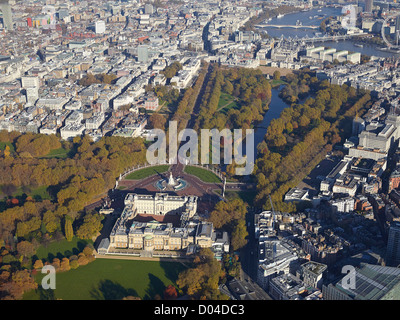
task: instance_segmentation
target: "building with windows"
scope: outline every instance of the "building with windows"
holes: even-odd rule
[[[147,45],[142,45],[138,46],[138,61],[143,63],[147,63],[149,58],[149,50]]]
[[[281,274],[287,274],[291,271],[293,266],[297,263],[299,258],[294,245],[286,239],[279,240],[274,237],[269,237],[262,241],[259,242],[259,251],[258,253],[259,261],[257,277],[257,282],[263,289],[267,291],[272,279]]]
[[[106,29],[105,22],[103,21],[96,21],[95,24],[95,32],[96,34],[100,34],[104,33]]]
[[[109,238],[102,240],[98,248],[98,254],[107,254],[120,253],[131,254],[139,256],[185,256],[190,255],[200,248],[209,248],[214,252],[216,259],[221,259],[223,254],[229,251],[229,239],[227,233],[215,231],[212,223],[199,220],[197,216],[193,217],[196,212],[196,207],[192,207],[193,196],[169,198],[166,194],[158,194],[154,197],[134,194],[128,194],[125,200],[125,206],[123,211],[112,228]],[[165,214],[181,212],[179,227],[170,222],[160,222],[156,220],[145,222],[135,219],[138,207],[140,211],[149,211],[151,206],[156,207],[157,213],[161,212],[157,205],[159,203],[163,203]],[[164,203],[164,201],[171,201],[176,203],[172,204]],[[188,207],[188,211],[183,211],[187,202]],[[193,213],[190,219],[187,219],[187,214]]]
[[[298,273],[298,278],[302,279],[304,283],[308,286],[312,286],[312,287],[321,289],[322,287],[323,274],[327,269],[327,265],[319,263],[313,261],[309,261],[301,266]]]
[[[125,206],[130,207],[135,217],[138,214],[163,215],[171,214],[176,215],[187,213],[189,217],[193,217],[197,210],[197,196],[178,196],[170,195],[167,193],[158,193],[154,195],[145,195],[133,194],[131,193],[126,196],[125,201]]]
[[[388,267],[364,263],[361,263],[359,268],[355,268],[354,276],[356,277],[351,282],[350,279],[341,279],[335,283],[332,283],[328,285],[323,285],[322,290],[324,300],[396,300],[400,299],[400,268]],[[353,289],[351,283],[355,283],[356,284]]]
[[[154,111],[158,109],[159,105],[159,101],[158,97],[153,94],[150,94],[146,96],[144,100],[144,107],[146,110],[150,110]]]
[[[400,222],[396,221],[393,221],[390,226],[388,236],[387,246],[386,253],[386,264],[391,266],[396,267],[400,264]]]
[[[10,30],[14,29],[13,28],[12,12],[11,7],[8,0],[5,1],[3,0],[1,1],[0,2],[0,11],[2,12],[3,24],[4,28]]]

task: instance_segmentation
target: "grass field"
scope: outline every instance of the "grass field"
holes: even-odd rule
[[[17,198],[21,197],[25,194],[35,199],[44,200],[51,200],[52,198],[48,191],[48,186],[42,186],[34,188],[29,186],[27,187],[19,187],[12,195],[12,196]],[[0,186],[0,190],[1,191],[1,187],[3,186]],[[2,195],[2,191],[0,194],[1,195]]]
[[[201,180],[205,182],[214,183],[214,182],[217,183],[221,182],[220,178],[212,172],[198,167],[190,166],[186,166],[184,170],[185,173],[193,175],[197,177]]]
[[[39,290],[27,292],[24,296],[24,300],[56,299],[71,300],[119,300],[129,295],[139,297],[143,299],[153,299],[157,293],[161,296],[166,286],[170,284],[174,284],[180,272],[186,268],[178,262],[138,261],[132,260],[98,259],[85,266],[81,266],[74,270],[56,274],[56,289],[53,291],[40,289],[40,285],[43,275],[39,272],[35,278],[39,285]]]
[[[89,244],[93,244],[93,242],[89,240],[82,240],[74,237],[71,242],[64,240],[50,243],[47,247],[42,246],[37,249],[35,256],[39,259],[43,259],[48,261],[52,261],[54,257],[61,258],[65,257],[69,257],[72,255],[76,255],[81,252],[85,247],[85,246]]]
[[[272,80],[270,81],[271,87],[276,87],[281,85],[288,84],[284,81],[282,80]]]
[[[56,158],[63,159],[67,158],[70,151],[71,150],[63,149],[65,148],[61,148],[52,150],[45,156],[42,158]]]
[[[231,109],[234,108],[234,109],[238,109],[241,107],[240,106],[237,102],[233,96],[226,93],[222,92],[220,98],[217,111],[221,112],[225,114]]]
[[[133,172],[125,177],[125,179],[130,180],[139,180],[155,174],[167,172],[169,168],[169,165],[160,165],[158,166],[150,167],[138,170]]]
[[[7,144],[10,148],[10,152],[12,153],[16,150],[15,149],[12,143],[10,142],[0,142],[0,150],[3,151],[4,151],[4,150]]]

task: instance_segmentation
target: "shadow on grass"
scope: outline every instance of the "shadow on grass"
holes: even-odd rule
[[[98,288],[93,288],[90,292],[91,297],[96,300],[121,300],[124,298],[129,296],[138,297],[137,292],[133,289],[128,289],[124,287],[118,283],[106,279],[99,282]]]
[[[146,295],[144,296],[144,300],[152,300],[157,298],[157,295],[161,298],[166,287],[164,283],[156,276],[153,274],[149,273],[149,278],[150,282],[148,287],[146,291]]]
[[[42,300],[56,300],[56,299],[55,295],[54,290],[50,289],[45,289],[41,286],[39,286],[37,290],[39,295],[39,299]]]
[[[180,273],[187,268],[179,262],[172,262],[160,261],[160,265],[161,267],[164,271],[166,277],[174,283],[177,281],[179,274]]]

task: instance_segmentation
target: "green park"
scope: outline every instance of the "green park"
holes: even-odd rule
[[[52,290],[51,289],[45,290],[41,287],[41,281],[45,275],[38,272],[35,279],[39,285],[38,289],[27,292],[24,296],[24,300],[42,300],[51,299],[74,300],[120,300],[126,297],[133,297],[143,299],[154,299],[158,296],[162,297],[164,289],[170,284],[174,285],[179,273],[186,267],[178,262],[145,261],[110,259],[97,259],[86,265],[70,271],[56,273],[56,289]]]

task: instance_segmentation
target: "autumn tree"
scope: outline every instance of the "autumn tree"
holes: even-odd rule
[[[0,285],[0,293],[3,299],[7,299],[18,300],[22,299],[24,293],[31,290],[37,289],[38,286],[34,279],[31,276],[29,270],[23,269],[25,270],[18,270],[13,273],[8,280]]]
[[[246,204],[240,199],[236,199],[227,202],[221,201],[216,204],[214,210],[211,212],[209,220],[212,222],[215,228],[220,229],[218,228],[228,227],[232,221],[244,219],[247,211]]]
[[[67,240],[68,241],[72,241],[74,234],[72,223],[72,219],[68,216],[65,216],[64,223],[64,234]]]
[[[41,259],[37,259],[34,263],[33,268],[35,269],[39,269],[43,268],[43,261]]]
[[[81,239],[90,239],[95,236],[96,236],[98,232],[100,232],[102,228],[102,224],[101,222],[103,218],[103,217],[97,214],[86,214],[84,218],[82,225],[77,229],[76,235]]]
[[[276,80],[280,80],[281,75],[280,71],[276,70],[277,71],[274,71],[273,75],[273,79]]]
[[[17,250],[20,255],[23,256],[30,258],[31,257],[36,253],[36,250],[31,242],[26,241],[22,241],[17,244]]]
[[[176,290],[175,286],[174,286],[170,284],[170,285],[167,286],[164,291],[163,296],[165,300],[175,300],[178,296],[177,290]]]
[[[199,299],[219,299],[223,298],[218,290],[220,281],[224,276],[224,272],[221,267],[221,264],[215,259],[212,251],[208,248],[201,248],[194,261],[195,264],[193,268],[186,269],[179,274],[177,284],[181,289],[185,290],[187,294]]]
[[[162,115],[158,113],[153,113],[149,118],[149,124],[151,128],[156,128],[158,129],[165,130],[165,125],[167,121],[167,119]]]

